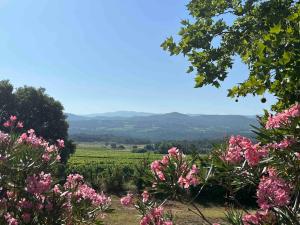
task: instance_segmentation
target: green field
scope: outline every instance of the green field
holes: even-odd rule
[[[128,145],[125,150],[114,150],[106,147],[102,145],[92,144],[78,144],[75,154],[72,155],[68,163],[70,167],[79,166],[102,165],[130,165],[138,163],[141,160],[147,160],[152,161],[161,158],[161,154],[147,153],[132,153]]]
[[[105,145],[97,144],[78,144],[75,154],[73,154],[68,162],[67,169],[67,173],[78,173],[84,176],[85,180],[98,190],[103,190],[107,192],[112,192],[118,194],[126,191],[127,190],[135,190],[137,187],[137,179],[141,178],[145,172],[150,170],[150,163],[156,159],[162,158],[160,154],[148,153],[131,153],[131,146],[126,146],[124,150],[111,149]]]

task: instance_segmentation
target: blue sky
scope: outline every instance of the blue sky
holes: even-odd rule
[[[226,97],[227,89],[236,83],[245,79],[247,72],[247,67],[237,62],[229,77],[220,89],[209,87],[194,89],[194,75],[185,73],[188,63],[186,59],[181,56],[177,57],[171,57],[161,49],[160,45],[166,37],[176,34],[180,27],[180,20],[189,17],[185,5],[188,1],[160,0],[153,0],[149,1],[141,0],[62,0],[34,0],[0,0],[0,79],[9,79],[16,87],[27,85],[46,88],[48,94],[62,102],[66,112],[81,114],[122,110],[128,110],[163,113],[176,111],[186,113],[221,114],[243,114],[248,115],[261,113],[263,108],[268,108],[274,99],[270,99],[267,104],[261,104],[259,98],[248,97],[244,99],[240,99],[238,103]]]

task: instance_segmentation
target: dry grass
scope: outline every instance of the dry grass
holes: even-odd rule
[[[139,216],[134,208],[126,208],[121,205],[118,197],[114,196],[112,198],[112,203],[114,210],[112,213],[108,214],[106,218],[104,219],[105,225],[139,225]],[[169,202],[165,207],[167,210],[170,209],[175,218],[176,225],[192,225],[203,224],[201,218],[193,213],[194,212],[189,211],[187,206],[177,202]],[[220,207],[215,207],[213,206],[204,208],[200,206],[201,210],[205,216],[214,222],[221,221],[224,216],[224,208]]]

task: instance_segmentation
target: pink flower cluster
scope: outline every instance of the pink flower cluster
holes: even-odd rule
[[[48,162],[52,160],[53,158],[57,161],[60,161],[61,158],[59,154],[59,150],[64,147],[64,141],[59,139],[57,141],[57,145],[50,145],[47,141],[40,137],[36,136],[35,131],[32,129],[31,129],[26,132],[28,133],[24,133],[19,137],[18,142],[20,144],[27,144],[35,148],[40,148],[44,149],[44,153],[42,154],[42,158],[44,162]]]
[[[285,110],[282,112],[275,115],[276,116],[270,115],[269,117],[265,127],[267,128],[265,129],[272,129],[279,128],[283,126],[289,125],[291,122],[292,118],[295,118],[300,116],[300,104],[297,103],[290,108]]]
[[[199,181],[197,177],[198,171],[196,165],[192,165],[192,167],[189,171],[186,176],[180,176],[178,180],[179,185],[184,188],[187,189],[191,186],[195,186],[199,184]]]
[[[128,192],[128,194],[120,199],[120,201],[123,206],[127,206],[127,207],[133,204],[133,194],[129,194]]]
[[[19,206],[24,209],[31,209],[33,207],[33,203],[27,200],[25,199],[27,198],[21,198],[23,199],[19,200],[18,205]]]
[[[10,137],[9,134],[3,133],[5,132],[0,131],[0,143],[6,143],[10,141]]]
[[[69,174],[67,177],[65,185],[64,183],[64,188],[69,189],[73,189],[78,187],[83,181],[83,176],[79,174]]]
[[[77,201],[86,200],[92,201],[91,202],[92,204],[97,207],[100,206],[105,206],[110,205],[111,201],[111,198],[106,196],[103,192],[100,194],[99,194],[92,188],[85,184],[81,184],[83,185],[79,185],[78,189],[75,193],[75,196],[78,198]]]
[[[173,222],[164,218],[164,210],[162,206],[151,209],[149,213],[144,216],[143,217],[140,222],[140,225],[173,225]]]
[[[52,182],[51,178],[51,174],[46,174],[43,172],[39,173],[41,174],[36,175],[28,176],[26,181],[27,185],[26,187],[28,192],[32,194],[41,194],[51,189],[51,182]]]
[[[278,143],[271,143],[266,145],[267,148],[270,148],[282,150],[287,149],[294,145],[297,141],[293,138],[291,137],[287,137],[285,138],[281,141]]]
[[[6,213],[4,217],[6,220],[8,224],[9,225],[18,225],[19,223],[17,219],[13,218],[11,214],[10,213]]]
[[[150,196],[148,192],[148,191],[145,190],[141,195],[142,197],[142,202],[144,203],[149,201]]]
[[[182,152],[178,149],[174,147],[168,150],[168,155],[163,156],[162,160],[155,160],[155,161],[151,163],[151,169],[153,173],[157,178],[157,181],[163,182],[166,181],[166,173],[167,169],[171,164],[176,166],[175,167],[179,169],[175,171],[174,172],[178,178],[177,183],[182,187],[186,189],[190,187],[191,186],[195,186],[199,184],[199,181],[197,176],[198,174],[198,170],[196,166],[197,165],[188,166],[184,159],[185,157]]]
[[[259,215],[257,214],[246,214],[245,216],[244,214],[242,221],[243,219],[243,224],[246,225],[258,225],[260,221]]]
[[[120,202],[122,205],[127,207],[133,205],[133,194],[128,193],[128,194],[120,199]],[[142,202],[145,203],[149,201],[150,195],[148,192],[148,191],[145,190],[141,195],[142,199]]]
[[[19,128],[23,128],[23,122],[17,121],[17,117],[13,115],[11,116],[10,116],[9,120],[6,121],[3,125],[3,126],[8,128],[9,127],[13,128],[15,127]]]
[[[268,149],[260,146],[259,144],[253,144],[251,140],[245,137],[239,136],[240,135],[236,136],[231,136],[228,149],[224,156],[222,158],[226,161],[232,164],[236,164],[241,162],[245,159],[250,166],[255,166],[260,162],[261,158],[265,157],[268,153]]]
[[[269,210],[258,210],[256,213],[252,214],[245,214],[242,218],[243,224],[246,225],[252,225],[269,224],[275,224],[276,218],[274,218],[274,214]]]
[[[73,194],[73,195],[69,197],[75,197],[77,202],[81,202],[83,200],[87,200],[91,202],[91,204],[97,207],[99,206],[105,208],[107,208],[111,203],[111,198],[106,196],[102,192],[101,194],[97,193],[94,189],[90,187],[86,184],[84,184],[83,176],[82,176],[78,174],[71,174],[67,176],[66,184],[65,182],[64,186],[65,190]],[[53,191],[56,193],[61,193],[61,192],[58,186],[54,186]]]
[[[272,207],[281,206],[285,206],[289,204],[290,203],[290,199],[291,187],[285,180],[279,177],[278,176],[274,170],[269,170],[269,175],[262,178],[261,179],[258,188],[257,192],[257,196],[258,200],[257,200],[259,207],[263,210],[267,210]]]
[[[260,208],[255,214],[248,214],[244,215],[242,220],[244,225],[249,225],[270,224],[275,224],[271,221],[275,218],[270,213],[270,209],[274,207],[278,207],[287,206],[290,202],[291,186],[282,178],[278,177],[277,172],[274,168],[268,168],[268,176],[264,176],[260,181],[257,192],[257,198],[258,198],[257,202]]]

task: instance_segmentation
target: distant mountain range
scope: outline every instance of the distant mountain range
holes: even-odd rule
[[[156,115],[153,113],[142,112],[130,111],[117,111],[113,112],[99,113],[93,114],[89,114],[85,116],[88,117],[124,117],[126,118],[140,116],[145,116]]]
[[[84,120],[95,119],[103,117],[120,117],[124,118],[137,117],[141,117],[145,116],[156,115],[153,113],[142,112],[130,111],[117,111],[113,112],[98,113],[83,115],[79,115],[68,113],[66,114],[68,118],[69,121],[78,120]]]
[[[255,116],[229,115],[191,115],[175,112],[163,114],[156,114],[141,112],[120,111],[116,112],[84,115],[67,114],[67,119],[69,123],[69,132],[71,137],[76,137],[76,139],[81,136],[90,136],[94,137],[93,140],[103,136],[108,137],[110,136],[117,137],[155,141],[168,140],[203,140],[220,139],[235,134],[239,134],[247,136],[251,136],[251,125],[258,125]]]

